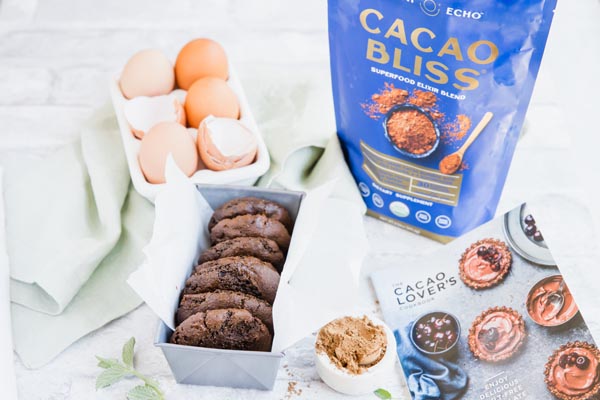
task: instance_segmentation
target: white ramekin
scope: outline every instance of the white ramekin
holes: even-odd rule
[[[324,382],[333,389],[341,393],[349,395],[363,395],[372,392],[381,387],[385,380],[394,369],[397,356],[395,338],[390,328],[382,321],[375,317],[367,316],[374,324],[382,326],[385,331],[387,339],[387,344],[386,351],[382,359],[376,364],[360,374],[351,374],[339,368],[331,362],[330,358],[324,353],[315,352],[315,358],[316,368],[319,375]]]

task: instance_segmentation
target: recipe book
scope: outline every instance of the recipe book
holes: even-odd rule
[[[456,240],[439,252],[408,268],[390,268],[374,272],[371,277],[385,320],[395,333],[398,355],[413,399],[479,399],[483,400],[550,399],[590,399],[600,395],[600,353],[580,313],[574,298],[554,261],[544,238],[540,223],[524,204]]]

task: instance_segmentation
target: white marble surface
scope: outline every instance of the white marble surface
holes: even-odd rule
[[[0,0],[0,159],[24,152],[42,155],[75,137],[78,127],[95,107],[107,100],[107,77],[136,49],[156,46],[175,50],[190,38],[207,35],[215,37],[228,48],[243,81],[251,87],[254,79],[267,79],[272,74],[293,78],[297,74],[311,77],[329,87],[329,77],[325,0],[176,0],[172,1],[114,0]],[[581,214],[574,220],[562,216],[558,205],[549,214],[554,224],[556,254],[596,338],[600,338],[600,304],[593,285],[600,277],[593,253],[596,249],[588,231],[600,221],[597,151],[600,146],[600,133],[597,123],[600,55],[600,4],[597,0],[579,0],[560,3],[528,117],[526,132],[518,147],[499,209],[499,214],[526,200],[538,199],[543,205],[558,197],[579,205],[578,211],[588,204],[591,215]],[[312,338],[306,339],[288,351],[273,392],[264,392],[176,385],[160,352],[152,346],[156,318],[144,306],[79,341],[46,367],[31,372],[16,362],[20,399],[122,399],[133,382],[126,382],[98,392],[93,389],[98,370],[93,355],[116,356],[122,343],[133,334],[138,340],[137,364],[142,371],[157,377],[170,399],[247,399],[343,398],[327,388],[317,377],[311,353]],[[372,250],[364,272],[375,266],[402,261],[410,269],[410,260],[434,250],[440,245],[365,217]],[[368,282],[364,280],[360,301],[363,311],[373,311],[377,308]],[[400,368],[385,386],[399,398],[406,399]],[[586,245],[573,247],[573,238]],[[250,101],[260,93],[249,92]]]

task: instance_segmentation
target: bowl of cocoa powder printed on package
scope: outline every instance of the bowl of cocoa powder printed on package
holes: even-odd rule
[[[385,134],[397,151],[406,156],[413,158],[424,158],[429,156],[434,153],[438,146],[440,141],[440,131],[438,125],[429,113],[420,107],[412,104],[400,104],[391,108],[387,113],[383,122]]]

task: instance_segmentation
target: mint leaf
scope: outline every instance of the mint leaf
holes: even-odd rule
[[[104,370],[97,378],[96,383],[96,390],[109,386],[127,376],[130,375],[130,371],[122,365],[114,365],[109,368]]]
[[[135,387],[128,392],[127,397],[128,400],[163,400],[163,397],[154,389],[150,386],[146,385],[141,385]]]
[[[108,369],[106,368],[111,368],[112,366],[119,365],[119,361],[116,359],[108,359],[97,356],[96,357],[99,362],[97,365],[101,368]]]
[[[147,386],[150,386],[158,390],[159,390],[159,383],[153,379],[140,374],[139,374],[138,378],[142,379]]]
[[[381,388],[376,390],[375,389],[374,393],[377,397],[383,400],[390,400],[392,399],[392,395],[386,390]]]
[[[131,337],[124,345],[122,351],[122,359],[124,364],[129,367],[133,367],[134,355],[135,338]]]
[[[96,390],[109,386],[126,377],[134,377],[141,380],[143,384],[135,387],[129,392],[127,396],[129,400],[164,400],[164,396],[157,382],[134,369],[134,358],[135,338],[131,337],[123,346],[122,351],[122,362],[113,358],[105,358],[97,356],[98,366],[104,369],[97,378],[96,383]]]

